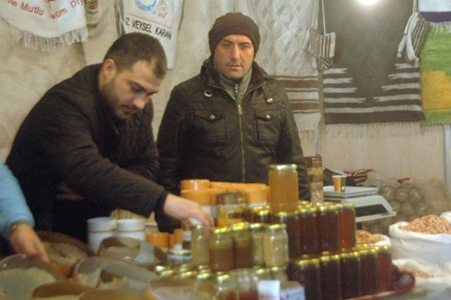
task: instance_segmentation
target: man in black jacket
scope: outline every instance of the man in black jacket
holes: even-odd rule
[[[120,37],[109,49],[102,64],[87,66],[72,77],[52,87],[33,108],[20,127],[6,162],[19,181],[31,210],[36,218],[36,229],[57,231],[86,241],[87,219],[107,215],[117,207],[148,217],[154,212],[161,231],[172,230],[172,224],[166,223],[168,215],[180,220],[189,227],[189,218],[196,218],[208,227],[213,221],[197,204],[169,193],[160,185],[156,183],[159,169],[158,155],[152,130],[153,108],[150,97],[158,92],[167,69],[164,51],[157,39],[144,34],[132,33]]]
[[[171,93],[158,133],[157,144],[160,153],[161,177],[163,185],[172,192],[178,193],[180,179],[202,178],[219,181],[255,183],[268,183],[269,164],[298,164],[299,197],[308,201],[310,197],[300,141],[286,92],[282,85],[260,68],[254,60],[260,41],[259,29],[252,19],[240,13],[229,13],[216,20],[209,33],[209,42],[211,57],[204,62],[200,74],[176,86]]]

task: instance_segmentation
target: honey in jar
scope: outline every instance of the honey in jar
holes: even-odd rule
[[[299,259],[291,260],[288,265],[288,269],[287,274],[289,280],[296,281],[304,286],[305,298],[307,300],[314,300],[321,299],[320,268],[320,262],[318,258],[310,256],[306,256]]]
[[[350,202],[345,202],[338,205],[338,215],[339,227],[340,249],[350,249],[356,246],[356,214],[354,204]]]
[[[336,254],[330,253],[323,253],[320,259],[321,291],[322,299],[327,300],[340,300],[341,298],[340,260],[340,256]]]
[[[291,212],[296,210],[298,206],[299,198],[298,176],[296,164],[278,164],[274,165],[270,165],[269,168],[268,178],[270,194],[269,204],[273,213],[284,212]]]
[[[216,207],[217,211],[217,227],[225,227],[231,224],[243,222],[245,214],[246,206],[245,194],[242,192],[228,192],[224,193],[217,194],[217,203]]]
[[[378,259],[378,255],[375,249],[370,246],[361,246],[358,250],[360,258],[361,264],[360,270],[361,278],[361,287],[363,295],[372,295],[378,293],[380,285],[379,282]]]
[[[234,268],[253,268],[253,248],[252,237],[249,223],[245,222],[230,225],[232,235],[233,245],[233,250]]]
[[[279,223],[285,224],[288,237],[288,250],[289,258],[299,257],[301,253],[300,248],[300,238],[299,219],[298,210],[293,212],[280,212],[272,215],[272,223],[276,224]]]
[[[340,248],[339,233],[338,210],[337,205],[333,204],[326,203],[322,203],[317,205],[317,212],[318,234],[318,242],[320,251],[338,251]]]
[[[378,255],[378,261],[379,283],[380,292],[384,292],[393,290],[392,272],[393,270],[391,251],[390,246],[386,245],[382,245],[380,246],[375,246],[375,249]]]
[[[318,229],[317,218],[316,207],[309,205],[303,205],[298,208],[299,221],[300,241],[300,254],[315,254],[319,253],[318,236]]]
[[[283,266],[287,264],[288,260],[288,237],[285,224],[268,224],[265,229],[264,238],[264,251],[265,265],[268,267],[274,267]]]
[[[362,296],[361,283],[360,268],[360,259],[358,251],[347,251],[340,254],[340,263],[341,293],[343,299],[359,297]]]
[[[212,228],[209,240],[209,265],[212,272],[226,272],[232,270],[234,266],[233,253],[233,243],[231,233],[229,228],[225,227],[221,228]]]

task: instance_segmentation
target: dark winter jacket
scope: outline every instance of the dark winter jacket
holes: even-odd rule
[[[201,178],[219,181],[255,183],[268,183],[268,165],[275,164],[294,163],[298,165],[300,198],[310,200],[306,177],[305,166],[300,141],[285,89],[279,82],[269,76],[254,62],[252,68],[252,77],[247,90],[240,105],[233,99],[221,85],[219,75],[208,59],[203,65],[200,74],[176,86],[171,93],[158,133],[157,144],[160,156],[161,177],[162,183],[169,191],[177,193],[179,180]]]
[[[151,126],[153,114],[153,108],[151,103],[146,106],[144,110],[123,123],[114,120],[98,90],[98,83],[97,79],[100,65],[93,65],[85,68],[70,78],[58,84],[49,90],[30,112],[19,129],[6,162],[19,181],[36,221],[36,229],[58,231],[84,240],[86,233],[86,219],[106,215],[116,208],[122,208],[147,217],[155,210],[161,212],[167,193],[162,186],[155,183],[159,168],[158,155]],[[85,197],[83,201],[62,201],[56,199],[56,187],[62,182],[67,183],[71,189]]]

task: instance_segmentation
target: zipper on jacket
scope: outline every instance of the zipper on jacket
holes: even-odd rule
[[[237,104],[238,115],[239,119],[240,136],[241,146],[241,153],[242,173],[242,182],[245,182],[246,175],[245,177],[246,171],[245,161],[244,154],[245,156],[244,149],[244,139],[242,122],[242,118],[243,112],[241,104],[243,99],[239,99],[239,92],[238,94],[239,88],[239,84],[235,84],[234,88],[235,100]]]

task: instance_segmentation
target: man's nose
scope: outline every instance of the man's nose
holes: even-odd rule
[[[145,106],[148,102],[148,98],[144,96],[138,96],[133,99],[133,103],[136,108],[140,110],[144,109]]]
[[[240,57],[240,50],[238,46],[238,45],[231,47],[231,54],[230,52],[231,58],[236,59]]]

